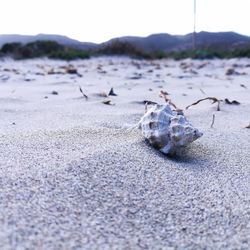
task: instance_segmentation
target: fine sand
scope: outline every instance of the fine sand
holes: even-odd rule
[[[19,61],[5,60],[0,62],[0,243],[0,249],[185,249],[250,249],[250,129],[245,128],[250,122],[250,60],[244,59],[200,61],[185,60],[139,61],[126,58],[102,58],[67,63],[67,62],[42,59]],[[232,105],[221,103],[221,111],[216,111],[216,105],[206,101],[192,107],[184,112],[193,125],[204,133],[203,137],[191,144],[180,157],[170,158],[163,155],[146,143],[136,125],[144,112],[144,99],[164,104],[158,93],[162,90],[167,91],[171,99],[178,107],[183,109],[188,105],[207,96],[239,101],[241,105]],[[106,97],[112,86],[117,96]],[[104,105],[103,100],[110,100],[112,105]],[[79,90],[79,86],[88,98],[87,100]],[[213,115],[215,115],[214,125],[211,129]]]

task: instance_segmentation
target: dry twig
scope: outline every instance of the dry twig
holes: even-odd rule
[[[86,94],[85,95],[81,87],[79,85],[79,89],[83,96],[87,101],[88,97]]]
[[[199,90],[200,90],[202,94],[206,95],[206,94],[204,90],[200,88]]]
[[[146,104],[149,105],[155,105],[159,103],[152,101],[148,100],[144,100],[144,101],[141,102],[146,105]]]
[[[115,94],[113,88],[114,87],[112,87],[109,92],[108,96],[117,96],[116,92]]]
[[[226,104],[233,105],[238,105],[241,103],[235,100],[231,101],[227,98],[224,100]]]
[[[104,100],[102,103],[106,105],[116,105],[112,103],[111,104],[111,100]]]
[[[213,114],[212,122],[210,127],[213,128],[213,127],[215,120],[215,114]]]
[[[148,109],[148,103],[146,101],[145,106],[145,111],[143,112],[147,113]]]
[[[160,96],[162,98],[164,98],[165,102],[168,103],[170,103],[168,104],[172,106],[176,109],[174,110],[180,110],[182,109],[178,109],[176,105],[172,102],[170,98],[167,97],[168,93],[162,90],[161,89],[159,97]]]
[[[212,100],[212,104],[217,103],[217,111],[220,111],[220,100],[218,98],[214,97],[205,97],[207,98],[200,99],[194,103],[191,103],[193,104],[187,106],[186,109],[187,109],[192,106],[196,105],[201,102],[207,100]]]

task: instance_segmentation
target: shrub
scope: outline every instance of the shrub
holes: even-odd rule
[[[126,55],[131,57],[140,58],[150,58],[150,55],[147,53],[141,50],[134,45],[128,42],[119,41],[119,39],[118,39],[106,44],[101,48],[96,51],[97,54],[112,55]]]
[[[57,51],[53,52],[48,55],[49,58],[58,59],[67,60],[82,59],[86,59],[90,58],[90,53],[86,51],[71,50],[67,50],[65,51]]]
[[[42,57],[46,57],[58,59],[68,60],[81,59],[85,59],[90,57],[90,56],[89,52],[69,48],[65,46],[61,45],[56,42],[52,41],[36,41],[23,45],[20,43],[8,43],[4,45],[3,46],[1,50],[2,55],[9,55],[13,57],[15,59],[24,59]]]
[[[1,52],[5,54],[10,54],[15,52],[19,50],[22,46],[22,44],[20,43],[7,43],[3,45],[1,49]]]

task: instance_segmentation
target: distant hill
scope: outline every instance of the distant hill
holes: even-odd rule
[[[184,50],[192,48],[193,40],[193,35],[192,33],[185,35],[172,35],[165,33],[160,34],[153,34],[146,37],[126,36],[124,37],[114,38],[106,42],[99,44],[92,43],[86,42],[82,42],[66,37],[67,36],[55,35],[39,34],[35,36],[21,35],[0,35],[0,47],[6,43],[17,42],[26,43],[33,42],[39,40],[48,40],[55,41],[60,44],[77,49],[85,50],[89,50],[99,48],[111,43],[115,41],[127,42],[147,52],[158,50],[169,51],[177,51]],[[242,35],[232,32],[217,32],[219,33],[205,32],[204,31],[196,34],[196,43],[198,48],[206,48],[231,49],[247,45],[248,47],[250,43],[250,37]]]
[[[219,33],[204,32],[204,31],[197,34],[197,46],[203,48],[213,48],[211,49],[217,48],[227,50],[234,49],[240,46],[244,45],[249,46],[250,42],[250,37],[248,36],[241,35],[233,32],[217,32]],[[191,39],[191,33],[190,36],[190,41]]]
[[[179,40],[175,36],[167,34],[154,34],[147,37],[143,37],[129,36],[124,37],[114,38],[106,42],[101,44],[100,46],[105,46],[116,41],[123,42],[127,42],[145,51],[164,50],[171,50],[178,46]]]
[[[192,49],[193,43],[193,33],[185,35],[172,35],[164,33],[162,34],[154,34],[147,37],[133,37],[131,36],[115,38],[101,44],[100,46],[105,46],[115,41],[124,42],[128,42],[137,47],[145,51],[150,52],[157,50],[170,51],[178,51],[183,50]],[[202,32],[196,33],[196,42],[197,48],[206,49],[222,49],[227,50],[234,49],[238,47],[250,46],[250,37],[242,35],[232,32],[220,32],[216,33],[206,32]]]
[[[62,45],[73,48],[78,49],[85,50],[89,50],[94,48],[98,45],[97,44],[86,42],[82,42],[69,38],[66,36],[57,35],[39,34],[34,36],[26,35],[18,35],[15,34],[11,35],[0,35],[0,48],[6,43],[20,42],[20,43],[24,44],[40,40],[43,41],[47,40],[54,41]]]

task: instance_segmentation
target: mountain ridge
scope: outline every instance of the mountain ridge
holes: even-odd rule
[[[41,34],[34,35],[30,35],[10,34],[6,34],[0,35],[0,47],[4,45],[6,43],[20,42],[20,43],[24,44],[37,41],[40,40],[47,40],[54,41],[62,45],[68,46],[77,49],[81,49],[83,50],[90,49],[94,48],[97,44],[89,42],[81,42],[77,40],[70,38],[66,36],[53,34],[45,34],[39,33]]]
[[[158,50],[167,51],[178,51],[192,49],[193,47],[193,33],[189,33],[185,35],[173,35],[166,33],[157,33],[145,37],[133,36],[125,36],[121,37],[113,38],[105,42],[101,43],[82,42],[65,36],[59,35],[44,34],[30,35],[20,35],[16,34],[4,35],[0,35],[0,47],[6,43],[19,42],[24,44],[32,42],[39,40],[49,40],[58,42],[60,44],[77,49],[84,50],[89,50],[98,49],[117,41],[131,44],[144,51],[149,52]],[[245,35],[239,34],[235,32],[231,31],[227,32],[212,32],[202,31],[196,34],[196,47],[198,48],[215,49],[213,48],[230,50],[239,47],[250,46],[250,37]]]

